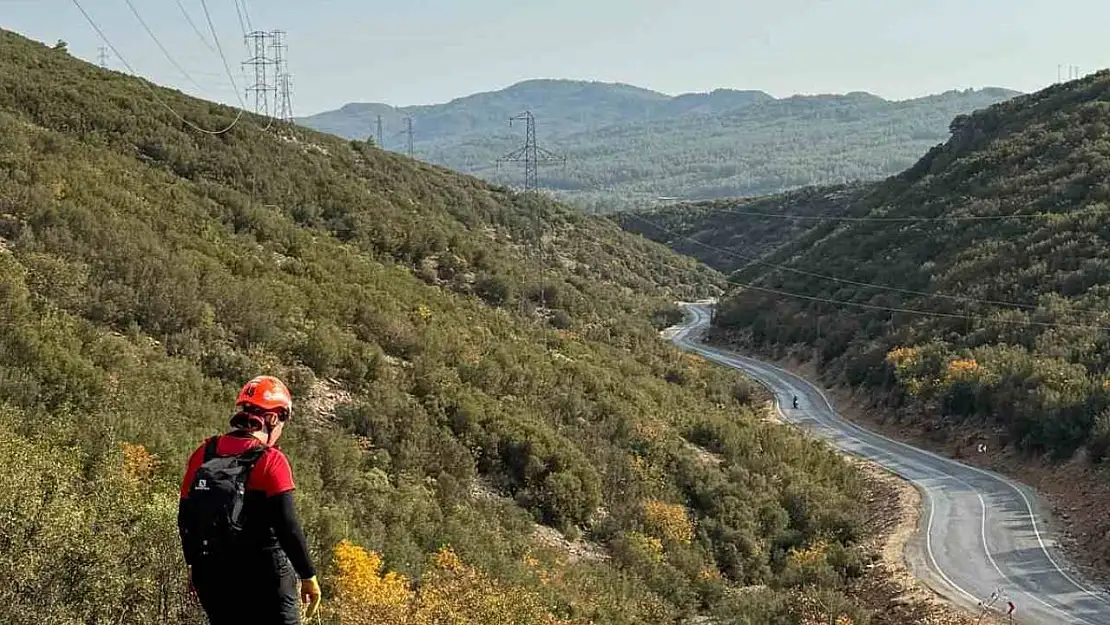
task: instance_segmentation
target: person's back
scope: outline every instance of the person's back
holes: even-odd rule
[[[240,393],[231,433],[206,439],[190,457],[182,483],[178,522],[191,583],[212,624],[297,625],[300,621],[298,595],[309,601],[309,615],[316,609],[320,597],[314,569],[302,531],[294,513],[293,500],[294,483],[290,466],[284,454],[274,446],[291,412],[292,403],[287,389],[277,378],[261,377],[250,380]]]

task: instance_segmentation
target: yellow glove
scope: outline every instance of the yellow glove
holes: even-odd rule
[[[321,590],[316,576],[300,581],[300,597],[302,602],[306,604],[305,613],[305,619],[311,619],[315,614],[322,598]]]

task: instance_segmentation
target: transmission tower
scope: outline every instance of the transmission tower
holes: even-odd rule
[[[409,158],[414,158],[414,137],[412,117],[406,117],[407,150]]]
[[[382,117],[379,113],[377,116],[376,136],[377,140],[378,148],[384,149],[383,138],[383,122]]]
[[[292,122],[293,118],[291,75],[288,71],[288,45],[285,39],[286,31],[276,30],[269,33],[272,40],[271,49],[273,53],[272,58],[274,66],[275,82],[275,99],[276,116],[283,121]]]
[[[99,63],[102,68],[106,69],[108,68],[109,50],[106,46],[100,46],[98,49],[98,53]]]
[[[271,84],[269,80],[270,68],[275,65],[275,61],[267,55],[267,40],[272,38],[272,34],[262,31],[252,31],[246,37],[247,44],[254,56],[242,64],[253,67],[254,73],[254,83],[246,89],[248,97],[253,93],[255,114],[271,116],[271,93],[276,106],[278,86],[276,80]]]
[[[511,128],[513,121],[526,121],[525,145],[520,148],[497,159],[497,167],[499,172],[502,163],[509,162],[523,162],[525,167],[525,182],[524,189],[525,193],[535,192],[538,188],[538,169],[540,165],[559,163],[563,165],[565,175],[567,159],[565,155],[560,155],[539,146],[536,139],[535,118],[529,110],[521,114],[510,118],[509,123]]]

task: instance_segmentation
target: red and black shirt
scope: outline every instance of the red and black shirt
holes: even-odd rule
[[[293,493],[295,486],[289,461],[282,451],[275,447],[269,447],[261,456],[251,471],[247,482],[243,516],[245,533],[251,537],[251,545],[254,550],[265,552],[280,548],[285,552],[301,580],[315,576],[315,570],[308,552],[305,537],[294,512]],[[218,437],[215,455],[222,456],[237,455],[263,443],[247,432],[238,431]],[[206,439],[190,456],[180,488],[180,497],[183,502],[192,484],[194,476],[204,460],[205,449],[210,439]],[[179,520],[184,512],[182,507],[179,511]]]

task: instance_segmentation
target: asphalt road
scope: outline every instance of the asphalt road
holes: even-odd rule
[[[932,588],[952,600],[972,608],[1001,590],[993,608],[1006,612],[1008,600],[1016,606],[1015,622],[1042,625],[1110,625],[1110,594],[1084,582],[1053,545],[1037,503],[1035,491],[999,475],[953,461],[870,432],[839,417],[822,391],[811,383],[778,367],[703,344],[700,339],[710,322],[711,308],[705,304],[688,304],[686,322],[663,333],[681,348],[701,355],[710,360],[748,373],[773,391],[784,418],[829,441],[847,453],[873,460],[916,485],[923,495],[922,528],[906,551],[912,572]],[[799,398],[799,409],[791,409],[793,395]]]

